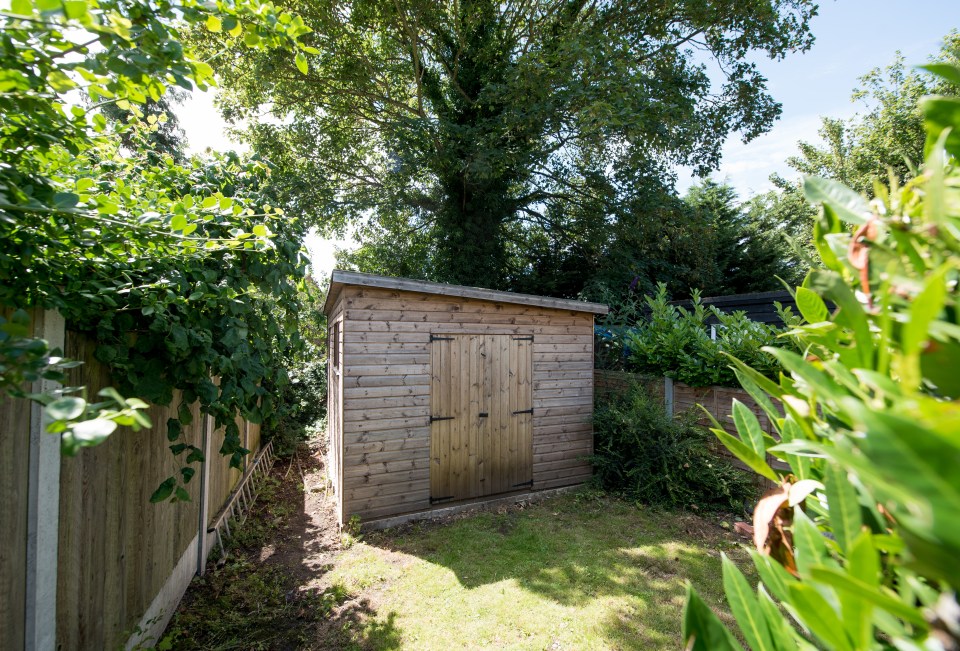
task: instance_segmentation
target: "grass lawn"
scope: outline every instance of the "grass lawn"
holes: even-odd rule
[[[718,527],[694,516],[641,510],[630,504],[584,492],[552,499],[536,506],[468,516],[443,525],[413,526],[400,531],[371,534],[345,551],[326,580],[351,592],[367,593],[377,605],[377,615],[370,623],[373,643],[378,641],[375,630],[385,633],[379,648],[449,649],[454,648],[544,649],[680,649],[679,629],[686,580],[692,581],[707,600],[720,606],[722,595],[719,550],[736,553],[739,547]]]
[[[296,489],[267,495],[249,521],[243,547],[235,550],[227,564],[193,586],[171,627],[173,648],[358,649],[678,649],[685,584],[689,580],[729,623],[722,597],[720,554],[723,550],[747,571],[746,555],[732,536],[713,521],[693,515],[649,510],[586,490],[527,506],[463,516],[444,523],[416,525],[363,535],[359,540],[330,534],[329,512],[331,498],[317,488],[322,482],[318,469],[308,467]]]

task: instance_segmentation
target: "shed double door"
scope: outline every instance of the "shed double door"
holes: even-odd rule
[[[533,436],[532,359],[533,337],[512,335],[432,335],[431,340],[431,451],[430,478],[432,503],[473,498],[517,490],[532,486]]]

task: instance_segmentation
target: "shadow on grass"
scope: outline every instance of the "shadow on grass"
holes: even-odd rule
[[[324,584],[323,577],[330,570],[333,557],[340,549],[339,531],[322,487],[303,484],[323,482],[321,457],[301,448],[296,457],[278,461],[243,526],[233,525],[234,536],[228,544],[229,554],[223,562],[212,561],[205,576],[193,581],[165,635],[167,649],[266,649],[361,650],[400,649],[401,635],[392,612],[382,617],[367,599],[351,593],[340,584]]]
[[[716,605],[723,603],[719,553],[721,549],[739,558],[739,550],[722,529],[698,517],[685,514],[639,510],[631,504],[585,494],[563,497],[523,510],[481,514],[442,525],[421,525],[370,536],[366,541],[371,545],[409,554],[452,571],[461,585],[468,590],[510,579],[522,589],[559,604],[580,609],[598,600],[610,606],[600,609],[605,620],[597,623],[601,637],[616,649],[643,649],[677,647],[679,639],[680,622],[687,580],[693,583],[704,598]]]

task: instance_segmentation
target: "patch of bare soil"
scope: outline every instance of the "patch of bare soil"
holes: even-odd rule
[[[290,459],[275,464],[274,477],[283,472],[280,483],[272,499],[286,508],[279,509],[284,520],[276,522],[277,530],[272,542],[260,550],[262,561],[269,565],[275,565],[288,569],[302,591],[318,587],[320,578],[330,569],[333,558],[341,549],[340,531],[334,511],[334,494],[328,484],[324,465],[325,453],[319,446],[314,448],[303,446]]]
[[[324,580],[342,550],[341,533],[334,511],[335,498],[326,478],[324,449],[317,444],[301,446],[291,458],[278,460],[243,526],[235,527],[225,558],[211,560],[205,576],[195,579],[180,605],[161,645],[171,649],[306,649],[317,650],[366,649],[372,646],[356,632],[369,629],[376,608],[367,595],[352,595]]]

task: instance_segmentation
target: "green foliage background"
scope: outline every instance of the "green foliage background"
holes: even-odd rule
[[[596,341],[598,365],[628,370],[658,377],[668,377],[692,386],[723,386],[736,387],[740,384],[728,363],[729,355],[744,360],[764,375],[773,378],[780,372],[780,365],[775,356],[766,351],[764,347],[795,347],[791,341],[782,337],[786,329],[750,320],[743,312],[724,313],[711,306],[703,306],[698,291],[694,290],[691,309],[671,304],[666,286],[661,284],[654,295],[626,301],[617,306],[601,327],[605,332]],[[778,310],[782,320],[789,326],[797,323],[798,319],[789,308]],[[716,319],[716,336],[711,338],[711,328],[707,321]]]

